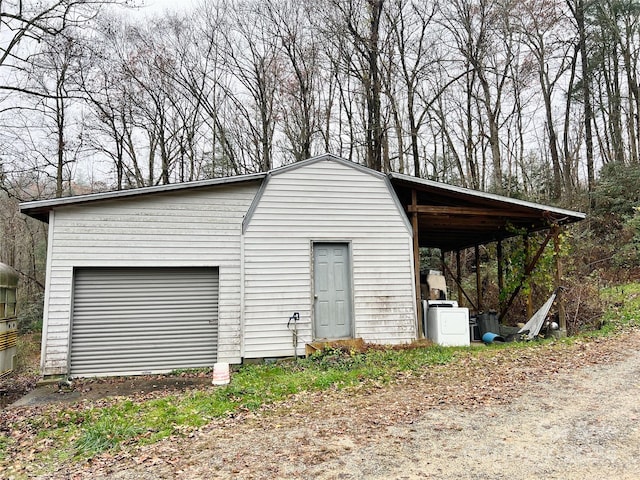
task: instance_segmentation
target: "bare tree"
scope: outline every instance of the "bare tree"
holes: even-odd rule
[[[193,103],[194,109],[202,111],[203,128],[209,132],[209,139],[205,138],[202,152],[204,164],[202,174],[207,177],[214,177],[245,173],[256,168],[252,165],[248,165],[244,163],[240,145],[243,142],[232,133],[231,120],[235,114],[233,92],[228,88],[229,80],[224,63],[227,28],[227,6],[225,2],[201,4],[196,10],[194,23],[179,36],[184,40],[178,54],[181,66],[174,80],[179,84],[184,92],[185,98]]]
[[[566,0],[568,6],[575,22],[577,32],[578,48],[580,58],[582,75],[581,82],[582,97],[584,108],[584,125],[586,153],[587,183],[589,192],[591,192],[595,186],[595,174],[593,144],[593,115],[591,85],[591,72],[589,68],[589,54],[587,42],[587,24],[585,19],[586,11],[586,4],[585,0]]]
[[[406,99],[406,112],[414,175],[420,176],[420,131],[428,117],[429,106],[434,100],[426,100],[435,95],[428,87],[434,85],[430,78],[439,74],[437,68],[441,63],[435,37],[438,27],[435,23],[436,7],[435,2],[406,3],[400,0],[394,0],[387,11],[387,21],[397,50],[395,60],[398,71],[397,75],[387,77],[386,88],[390,97],[394,85],[401,81],[402,93],[397,95]],[[402,155],[402,147],[397,154]],[[398,132],[399,142],[401,137]]]
[[[637,2],[629,0],[609,0],[591,4],[589,13],[593,16],[592,23],[599,28],[594,29],[595,41],[601,53],[601,67],[595,70],[603,75],[609,104],[608,113],[611,126],[610,137],[615,160],[622,163],[626,161],[626,151],[632,162],[638,162],[638,143],[640,139],[640,124],[635,117],[640,110],[640,88],[638,80],[638,58],[640,51],[638,40],[640,33],[640,7]],[[622,115],[626,115],[626,126],[622,126]],[[626,105],[622,105],[624,96],[627,100]],[[620,76],[625,77],[624,85]],[[628,145],[624,145],[625,137]]]
[[[82,131],[74,108],[80,101],[76,88],[80,57],[82,53],[75,38],[68,35],[59,35],[54,37],[43,37],[40,51],[30,57],[27,83],[29,90],[41,92],[34,109],[42,115],[42,124],[34,128],[42,131],[42,147],[34,145],[35,149],[40,151],[43,162],[42,169],[46,172],[52,167],[56,187],[54,196],[59,197],[72,191],[71,170],[82,148]],[[66,193],[64,188],[65,183],[68,187]]]
[[[548,135],[548,143],[551,159],[553,176],[552,187],[552,198],[559,199],[562,191],[563,179],[558,139],[553,112],[556,99],[554,92],[556,86],[563,77],[569,67],[570,53],[573,48],[573,43],[566,40],[564,33],[569,26],[564,20],[563,4],[556,0],[535,0],[518,2],[510,12],[515,26],[531,56],[536,68],[539,85],[545,112],[546,128]]]
[[[116,150],[111,156],[115,161],[119,179],[124,176],[129,184],[141,186],[192,180],[196,178],[201,170],[203,128],[205,124],[202,117],[202,104],[191,97],[191,93],[177,80],[183,77],[184,62],[181,56],[189,47],[182,44],[182,34],[188,30],[186,19],[168,15],[143,28],[127,25],[120,30],[110,26],[104,33],[111,43],[110,54],[97,53],[96,71],[93,77],[86,77],[88,94],[99,127],[116,144]]]
[[[486,0],[454,0],[443,7],[443,23],[454,39],[463,62],[473,70],[473,75],[466,77],[477,81],[478,92],[475,98],[484,111],[487,131],[485,133],[491,151],[492,165],[492,184],[494,189],[499,192],[503,190],[502,179],[502,168],[500,138],[500,130],[503,97],[505,86],[509,79],[510,65],[514,58],[511,42],[510,27],[506,23],[509,6],[499,2],[490,2]],[[467,86],[473,88],[473,83]],[[480,126],[484,131],[485,125]]]
[[[106,156],[112,162],[115,173],[115,188],[120,190],[131,185],[132,178],[141,180],[133,182],[133,185],[143,184],[143,175],[139,170],[133,136],[134,124],[130,87],[121,64],[124,32],[124,28],[115,28],[114,25],[122,25],[120,21],[110,18],[101,23],[96,38],[89,37],[85,43],[84,49],[85,53],[79,73],[78,87],[81,89],[87,105],[88,114],[85,119],[85,127],[88,131],[87,140],[88,147],[97,154]]]
[[[320,125],[319,109],[321,88],[320,83],[320,50],[319,40],[311,30],[313,10],[308,2],[272,0],[267,0],[259,7],[268,21],[267,27],[273,39],[282,46],[282,54],[287,61],[287,65],[283,67],[281,88],[280,89],[282,105],[281,115],[284,132],[290,144],[290,150],[296,161],[311,157],[313,143],[319,133]]]
[[[6,113],[14,119],[21,109],[39,109],[53,114],[52,120],[57,130],[56,160],[52,161],[46,154],[46,162],[55,164],[55,175],[57,182],[56,195],[62,195],[63,171],[69,164],[70,143],[64,138],[67,118],[69,65],[62,57],[76,56],[74,38],[66,33],[86,25],[107,4],[125,3],[118,0],[59,0],[29,1],[0,1],[0,30],[3,34],[0,39],[0,70],[1,74],[0,89],[4,94],[0,101],[0,113]],[[20,165],[15,161],[23,152],[13,151],[10,168],[4,167],[5,175],[12,172],[19,176],[25,169],[26,165]],[[46,69],[58,80],[52,80],[51,74],[46,81],[44,75],[37,75],[36,70],[45,70],[45,65],[38,66],[38,62],[48,63]],[[33,142],[21,140],[25,146],[31,143],[33,147],[39,148],[39,139],[33,138]]]
[[[0,2],[0,29],[3,33],[0,43],[0,65],[4,70],[21,69],[31,53],[30,44],[36,43],[46,37],[55,37],[71,27],[82,25],[95,16],[104,5],[124,2],[117,0],[50,0],[36,1],[11,0]],[[38,95],[42,93],[11,84],[1,83],[0,90],[11,91],[21,91]],[[8,78],[6,71],[4,78]]]
[[[260,170],[267,171],[273,167],[273,144],[277,115],[278,100],[277,95],[282,73],[281,58],[281,46],[271,40],[266,19],[248,2],[237,3],[233,10],[229,9],[228,33],[224,47],[224,65],[228,76],[238,82],[243,88],[243,92],[234,92],[232,83],[226,86],[227,95],[249,132],[250,137],[245,145],[253,155],[254,161]]]
[[[383,17],[384,0],[331,0],[323,18],[323,25],[316,25],[323,33],[324,37],[338,55],[348,73],[357,79],[360,83],[365,106],[365,136],[366,162],[369,167],[378,170],[382,170],[382,150],[384,131],[381,118],[381,98],[382,88],[379,63],[381,42],[380,36]]]

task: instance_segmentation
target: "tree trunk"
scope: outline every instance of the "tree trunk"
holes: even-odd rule
[[[487,118],[489,129],[489,141],[492,158],[492,181],[495,192],[502,193],[504,189],[502,183],[502,171],[500,147],[499,130],[496,116],[494,112],[500,109],[496,106],[495,110],[491,105],[491,92],[488,82],[479,71],[479,78],[483,91],[485,111]]]
[[[562,185],[562,175],[559,156],[557,136],[553,122],[551,93],[548,84],[545,80],[543,71],[540,68],[540,79],[545,107],[547,128],[549,136],[549,143],[552,165],[553,176],[552,185],[552,198],[557,200],[561,197]]]
[[[593,114],[591,102],[591,76],[589,66],[587,44],[587,34],[585,24],[585,0],[577,0],[576,4],[575,13],[576,24],[578,29],[578,43],[581,61],[582,83],[582,90],[584,105],[585,145],[586,149],[587,175],[587,181],[588,191],[591,193],[595,187],[595,176],[593,146],[593,132],[592,130]]]
[[[384,0],[367,0],[370,10],[370,22],[368,52],[369,68],[369,92],[367,100],[368,114],[367,139],[368,157],[368,166],[373,169],[378,171],[382,171],[382,154],[383,132],[381,116],[381,83],[378,63],[379,57],[379,34],[381,14]]]
[[[572,95],[566,95],[564,118],[563,137],[564,167],[564,179],[565,191],[568,191],[572,193],[578,182],[572,175],[574,172],[573,163],[573,154],[570,149],[570,137],[569,139],[571,117]],[[577,45],[573,52],[571,63],[570,77],[568,82],[567,91],[571,92],[574,86],[579,48]]]

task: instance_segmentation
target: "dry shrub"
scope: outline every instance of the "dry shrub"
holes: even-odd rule
[[[601,286],[597,280],[592,277],[586,277],[582,278],[573,278],[568,280],[562,294],[564,298],[568,334],[573,335],[582,331],[598,329],[601,325],[601,320],[605,306],[600,294]]]

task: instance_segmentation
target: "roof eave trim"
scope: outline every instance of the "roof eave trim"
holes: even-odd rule
[[[352,161],[342,158],[331,153],[326,153],[304,160],[273,169],[269,173],[272,175],[276,175],[324,161],[332,161],[339,164],[350,167],[365,173],[381,178],[386,177],[385,174],[369,168]]]
[[[243,219],[242,224],[242,235],[244,235],[253,217],[254,213],[260,202],[269,182],[271,175],[270,173],[267,173],[260,186],[256,194],[253,199],[251,204],[246,214]]]
[[[24,202],[19,204],[20,212],[38,219],[42,220],[44,217],[43,213],[57,207],[124,198],[134,197],[149,194],[153,194],[210,187],[231,184],[263,180],[268,175],[264,172],[230,177],[226,177],[190,182],[138,188],[133,189],[89,194],[43,200]]]

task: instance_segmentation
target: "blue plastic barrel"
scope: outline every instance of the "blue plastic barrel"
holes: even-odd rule
[[[495,342],[505,342],[504,338],[497,334],[490,332],[486,332],[482,337],[482,341],[487,344]]]

